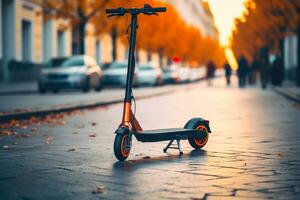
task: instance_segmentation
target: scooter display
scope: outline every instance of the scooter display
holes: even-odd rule
[[[126,87],[124,100],[122,121],[121,123],[115,132],[114,149],[114,153],[117,159],[121,161],[126,160],[129,155],[132,145],[132,136],[134,135],[138,142],[151,142],[170,141],[167,146],[162,150],[165,152],[171,148],[179,150],[181,156],[183,153],[180,144],[180,140],[188,140],[189,144],[195,149],[199,149],[205,146],[209,137],[210,130],[209,121],[201,118],[193,118],[188,121],[183,128],[177,128],[153,130],[143,130],[136,118],[132,109],[132,102],[134,98],[132,91],[132,84],[135,68],[135,51],[137,28],[138,14],[153,15],[158,15],[159,12],[166,12],[166,7],[161,7],[153,8],[147,4],[142,8],[126,8],[106,9],[106,13],[109,14],[108,17],[119,16],[123,16],[127,14],[131,16],[128,63]],[[176,141],[176,144],[172,144]]]

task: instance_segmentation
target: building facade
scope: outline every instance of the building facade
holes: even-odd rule
[[[214,39],[218,40],[218,36],[219,34],[217,29],[214,24],[214,21],[213,16],[208,3],[201,0],[165,0],[165,2],[167,2],[175,7],[175,8],[179,13],[182,18],[189,24],[194,26],[199,29],[204,36],[213,38]]]
[[[58,19],[45,19],[41,5],[37,0],[33,1],[29,0],[0,0],[0,81],[7,81],[14,80],[13,77],[18,70],[12,70],[10,66],[12,62],[39,64],[47,62],[50,58],[57,57],[68,57],[76,53],[76,33],[73,29],[68,20]],[[89,23],[86,28],[85,45],[85,53],[91,56],[99,63],[112,62],[112,40],[109,34],[96,35],[93,26]],[[117,42],[117,60],[126,60],[128,51],[127,48],[118,37]],[[146,62],[147,58],[144,56],[140,56],[140,61]],[[144,55],[143,49],[142,51],[140,55]],[[154,52],[153,58],[157,58]],[[29,74],[22,72],[24,76]],[[18,79],[22,79],[22,77],[18,77]]]
[[[286,78],[293,80],[296,80],[297,70],[297,65],[299,61],[297,59],[297,48],[298,40],[297,35],[293,34],[288,36],[287,36],[284,41],[284,58],[283,58],[285,70],[286,72]]]

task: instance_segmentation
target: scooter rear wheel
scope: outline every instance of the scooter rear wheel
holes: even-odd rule
[[[193,148],[198,149],[203,148],[206,144],[208,142],[209,134],[208,130],[206,126],[207,125],[202,124],[198,126],[197,126],[196,130],[202,131],[205,132],[205,136],[203,137],[197,137],[188,139],[189,143]]]
[[[115,155],[118,160],[122,161],[126,160],[129,155],[131,148],[131,142],[129,138],[129,134],[121,134],[123,135],[118,134],[115,136],[114,145],[114,153]]]

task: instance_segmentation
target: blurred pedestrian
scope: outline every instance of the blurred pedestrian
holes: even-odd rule
[[[266,89],[267,85],[269,81],[270,73],[270,66],[268,60],[264,59],[263,58],[260,64],[260,80],[262,89]]]
[[[238,61],[238,68],[237,72],[239,81],[239,87],[241,88],[246,86],[246,80],[248,69],[248,62],[246,58],[242,55],[242,57],[241,55]]]
[[[251,83],[252,85],[256,85],[256,84],[258,77],[258,72],[260,68],[259,61],[256,59],[254,59],[251,66],[251,73],[250,71],[251,75],[250,73],[251,79]]]
[[[273,85],[277,86],[281,86],[284,79],[284,68],[282,64],[282,60],[281,60],[280,56],[277,56],[274,62],[272,63],[271,68],[271,81]]]
[[[206,67],[207,69],[207,80],[209,87],[212,83],[212,79],[214,78],[216,67],[214,63],[212,62],[214,61],[209,61]]]
[[[226,81],[227,85],[229,86],[231,83],[231,75],[232,71],[231,67],[229,63],[226,63],[224,66]]]

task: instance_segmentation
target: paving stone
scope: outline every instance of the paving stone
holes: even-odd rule
[[[127,162],[117,162],[113,152],[114,132],[120,121],[123,105],[118,104],[105,109],[88,110],[83,114],[71,116],[64,119],[66,125],[53,127],[43,126],[39,127],[39,133],[29,138],[0,137],[0,146],[8,146],[12,148],[0,148],[0,199],[136,199],[226,199],[300,199],[300,138],[299,134],[300,126],[300,117],[299,110],[295,109],[289,101],[268,90],[264,91],[254,88],[247,88],[243,91],[233,87],[225,87],[217,82],[215,86],[209,88],[204,84],[197,84],[191,85],[189,90],[180,90],[170,95],[141,100],[137,101],[137,117],[145,130],[153,128],[183,127],[187,119],[197,116],[209,119],[213,131],[207,145],[201,150],[193,150],[186,140],[181,142],[185,155],[179,156],[177,150],[171,150],[166,154],[161,151],[168,142],[154,143],[140,143],[134,140],[130,155]],[[50,144],[45,144],[45,135],[53,138]],[[19,131],[26,135],[32,127]],[[96,137],[88,137],[92,133],[96,133]],[[99,192],[95,192],[99,187],[104,189]],[[11,146],[16,140],[18,144]],[[92,126],[93,121],[98,125]]]

